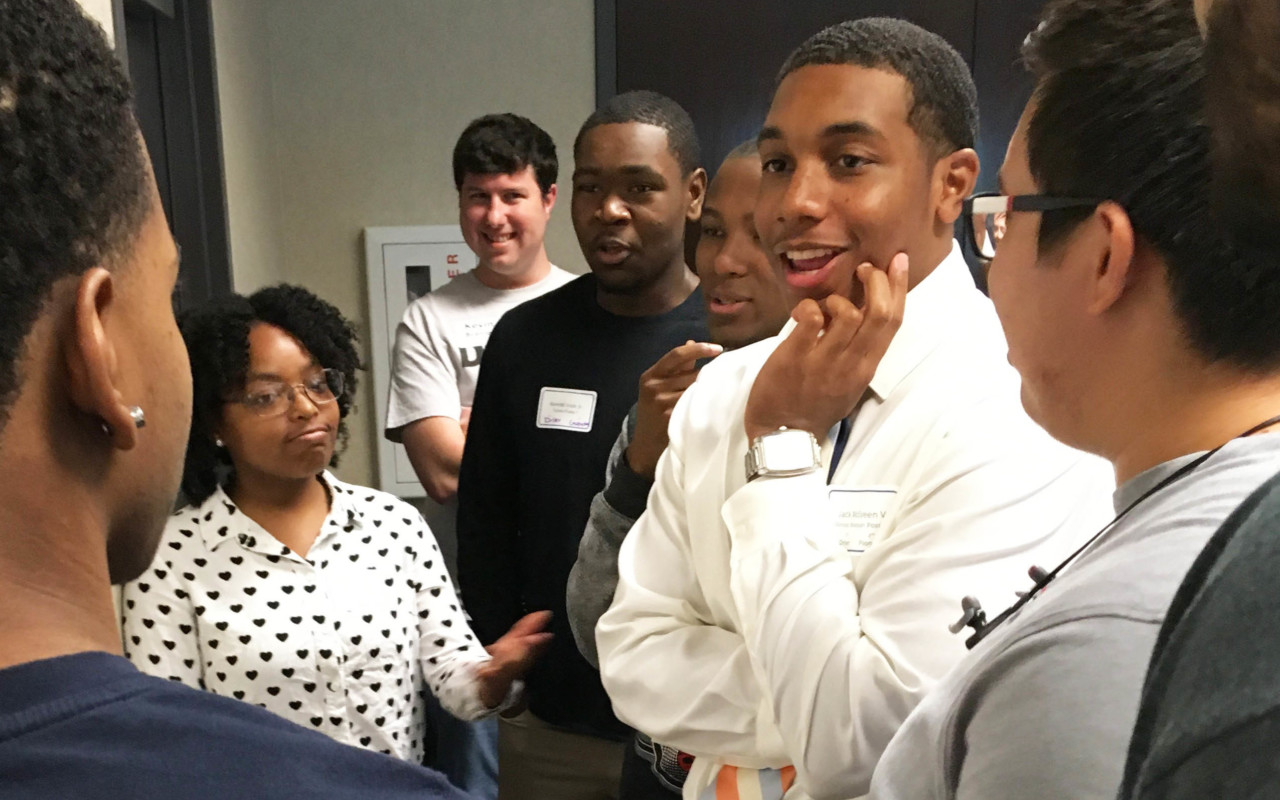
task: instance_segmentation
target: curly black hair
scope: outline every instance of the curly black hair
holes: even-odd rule
[[[75,0],[0,0],[0,429],[4,424],[20,383],[18,364],[25,342],[56,281],[97,266],[113,267],[129,252],[151,207],[149,181],[143,148],[132,111],[130,84],[98,25],[87,18]]]
[[[589,116],[580,129],[574,141],[574,153],[576,158],[583,138],[587,132],[602,125],[636,122],[663,128],[667,132],[668,148],[681,168],[682,176],[687,176],[701,165],[701,152],[693,121],[686,110],[674,100],[657,92],[646,90],[635,90],[616,95],[608,100]]]
[[[485,115],[469,123],[460,136],[454,148],[452,164],[456,190],[460,190],[467,175],[511,175],[532,166],[540,191],[545,197],[557,181],[559,168],[555,144],[549,134],[527,118],[511,113]]]
[[[778,84],[793,72],[805,66],[833,64],[858,66],[871,69],[886,69],[902,76],[910,87],[912,104],[908,120],[915,133],[938,152],[943,154],[975,146],[978,130],[978,108],[977,91],[969,69],[962,56],[940,36],[902,19],[879,17],[853,20],[830,26],[807,39],[787,58],[777,77]]]
[[[214,493],[220,482],[234,481],[234,471],[226,451],[215,446],[215,431],[222,418],[222,409],[228,397],[243,389],[249,362],[249,331],[255,323],[273,324],[296,338],[325,369],[336,369],[343,375],[344,392],[337,400],[341,422],[338,429],[339,447],[330,466],[337,465],[338,453],[349,439],[345,419],[352,409],[358,371],[363,369],[357,350],[358,336],[352,324],[332,305],[302,287],[283,284],[259,290],[248,297],[234,295],[184,313],[178,322],[190,357],[193,382],[193,413],[182,481],[183,500],[197,506]]]

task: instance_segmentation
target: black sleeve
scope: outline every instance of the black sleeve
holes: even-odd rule
[[[472,627],[485,645],[501,637],[523,614],[520,592],[518,506],[518,482],[516,450],[520,438],[503,400],[511,396],[505,385],[512,378],[507,368],[509,361],[506,329],[500,320],[484,349],[459,476],[457,526],[459,583],[464,605],[472,619]]]
[[[1203,800],[1207,798],[1231,798],[1235,800],[1266,800],[1280,797],[1280,735],[1280,710],[1272,709],[1267,713],[1233,729],[1213,741],[1193,743],[1191,752],[1170,773],[1143,787],[1135,796],[1140,800]]]

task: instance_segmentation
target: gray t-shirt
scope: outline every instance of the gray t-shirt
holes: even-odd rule
[[[1166,609],[1185,572],[1217,527],[1249,494],[1280,468],[1280,435],[1261,435],[1233,441],[1194,471],[1142,502],[1031,602],[992,633],[952,671],[910,715],[889,745],[873,775],[870,798],[994,800],[1031,798],[1114,798],[1118,787],[1150,655]],[[1195,457],[1187,456],[1150,469],[1116,489],[1117,513]],[[991,618],[1004,609],[987,609]]]

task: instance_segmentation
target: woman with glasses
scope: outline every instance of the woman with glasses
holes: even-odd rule
[[[456,717],[476,719],[513,703],[519,679],[548,640],[545,615],[528,615],[486,651],[471,632],[433,536],[416,510],[391,495],[338,481],[330,472],[352,403],[359,363],[354,328],[333,306],[300,287],[278,286],[213,304],[186,316],[180,323],[193,373],[193,415],[182,484],[186,504],[169,519],[152,569],[123,589],[124,652],[143,671],[258,705],[346,743],[421,762],[425,729],[423,690],[430,690]]]

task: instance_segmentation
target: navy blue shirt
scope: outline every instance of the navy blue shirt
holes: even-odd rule
[[[525,678],[529,709],[545,722],[580,733],[625,741],[630,731],[615,717],[597,671],[578,652],[568,622],[565,591],[594,496],[603,488],[609,454],[630,408],[637,402],[639,376],[676,345],[708,339],[703,299],[697,289],[675,309],[653,316],[627,317],[611,314],[598,304],[595,276],[588,274],[507,312],[493,330],[484,353],[460,473],[457,520],[459,585],[475,631],[486,644],[503,635],[525,612],[551,609],[553,641]],[[569,421],[548,424],[549,396],[568,393],[590,399]]]
[[[213,798],[270,798],[274,800],[325,798],[399,798],[459,800],[466,797],[436,772],[340,743],[256,707],[142,674],[124,658],[99,651],[27,663],[0,670],[0,798],[87,800]]]

